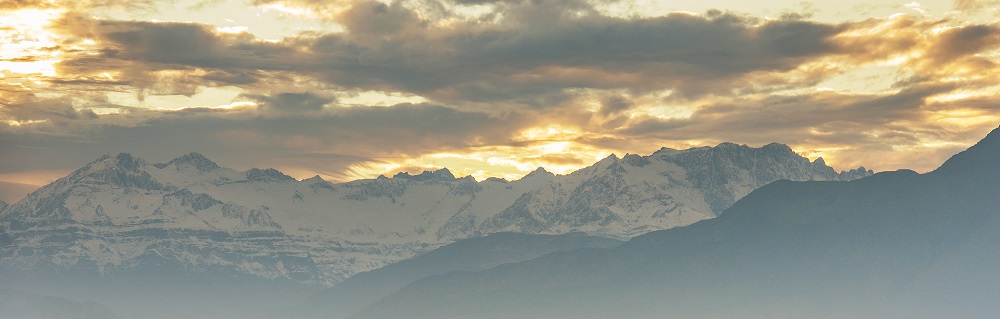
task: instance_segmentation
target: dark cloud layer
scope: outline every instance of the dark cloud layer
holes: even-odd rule
[[[265,111],[283,113],[307,113],[320,111],[326,105],[334,101],[332,98],[325,98],[312,93],[282,93],[271,96],[247,95],[245,96],[257,101],[260,108]]]
[[[212,26],[188,23],[161,23],[130,21],[98,21],[82,15],[68,15],[57,26],[72,39],[99,39],[98,55],[88,51],[68,58],[58,65],[61,72],[83,78],[96,78],[95,74],[113,71],[122,82],[152,94],[195,94],[199,85],[237,85],[252,90],[270,91],[279,77],[321,80],[318,86],[348,90],[375,90],[412,93],[453,105],[480,104],[544,107],[569,100],[568,89],[626,89],[637,93],[671,90],[675,99],[692,100],[708,95],[730,96],[756,92],[765,88],[813,84],[838,70],[826,68],[801,71],[817,59],[839,57],[861,63],[886,58],[927,42],[920,35],[935,24],[902,19],[895,26],[913,34],[870,35],[842,38],[841,33],[863,31],[886,21],[878,20],[836,25],[798,20],[762,20],[717,10],[701,16],[681,13],[649,18],[614,18],[594,13],[567,17],[560,11],[584,5],[570,1],[519,2],[503,5],[503,16],[496,22],[469,21],[445,26],[433,24],[399,2],[389,4],[362,0],[344,11],[337,20],[348,29],[348,33],[294,35],[277,42],[262,41],[247,33],[217,33]],[[936,37],[928,56],[940,62],[964,59],[997,45],[995,26],[973,25],[952,29]],[[805,78],[780,75],[800,71]]]
[[[102,46],[97,56],[87,53],[64,60],[59,66],[62,73],[84,75],[116,69],[130,84],[142,88],[165,88],[156,93],[184,93],[184,83],[155,84],[159,81],[180,81],[178,77],[156,77],[158,71],[176,71],[227,84],[251,84],[270,75],[260,71],[284,71],[314,78],[343,89],[401,91],[423,95],[448,103],[517,101],[521,104],[539,106],[569,88],[624,88],[640,91],[671,89],[685,97],[697,97],[706,94],[729,94],[755,72],[784,72],[794,69],[812,57],[836,51],[827,40],[843,27],[804,21],[761,21],[720,11],[706,16],[675,14],[655,18],[629,19],[595,15],[551,19],[538,17],[536,10],[558,11],[565,8],[545,2],[525,2],[511,7],[500,22],[484,24],[469,22],[454,26],[434,26],[400,3],[358,2],[342,14],[339,20],[348,29],[348,33],[291,37],[276,43],[258,40],[249,34],[216,33],[211,26],[187,23],[160,23],[127,21],[98,21],[82,16],[68,16],[59,22],[60,28],[75,39],[97,38]]]

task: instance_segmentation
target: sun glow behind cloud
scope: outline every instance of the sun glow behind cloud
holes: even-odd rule
[[[57,47],[56,35],[47,28],[54,20],[61,16],[63,10],[48,9],[44,10],[36,9],[24,9],[6,12],[0,11],[0,21],[3,21],[0,30],[0,57],[0,71],[7,71],[22,74],[40,74],[46,76],[56,76],[54,64],[58,62],[60,52]]]

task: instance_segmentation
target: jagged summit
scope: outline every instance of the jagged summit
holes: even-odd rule
[[[297,181],[296,179],[281,172],[275,169],[271,168],[263,169],[254,168],[245,172],[247,179],[251,181],[274,182]]]
[[[651,156],[662,155],[667,155],[675,153],[681,151],[679,150],[667,147],[661,147],[660,149],[651,154]]]
[[[649,158],[636,154],[626,154],[621,161],[629,165],[638,167],[642,167],[650,163]]]
[[[842,180],[850,180],[857,179],[869,176],[874,175],[873,171],[865,168],[864,166],[859,166],[858,168],[850,170],[845,171],[841,171],[839,174]]]
[[[80,170],[87,169],[93,171],[107,169],[118,169],[126,171],[137,171],[146,163],[143,159],[136,157],[129,153],[120,153],[116,155],[107,154],[102,156]]]
[[[119,187],[149,189],[159,189],[167,187],[158,181],[145,170],[148,164],[145,160],[134,156],[128,153],[120,153],[116,155],[105,155],[74,172],[65,178],[59,180],[63,183],[77,183],[81,182],[88,183],[114,185]],[[58,182],[49,185],[57,184]]]
[[[428,181],[432,180],[443,181],[453,181],[457,179],[447,168],[443,168],[438,170],[432,171],[428,171],[426,170],[421,173],[417,175],[412,175],[407,172],[400,172],[393,176],[393,178],[407,179],[417,181]]]
[[[589,167],[582,169],[585,170],[593,168],[605,168],[610,166],[618,162],[620,158],[615,154],[613,153],[597,162],[593,165]]]
[[[504,178],[494,177],[488,177],[482,182],[493,182],[508,183],[509,181]]]
[[[533,171],[525,175],[522,179],[534,178],[543,177],[552,177],[556,175],[548,171],[544,168],[542,167],[538,167]]]
[[[307,179],[303,179],[302,182],[316,183],[319,182],[327,182],[323,178],[318,175],[316,175]]]
[[[193,167],[201,172],[205,172],[221,168],[215,163],[204,156],[196,152],[192,152],[177,158],[173,159],[166,163],[153,164],[158,168],[164,168],[173,165],[179,169],[183,167]]]
[[[716,148],[750,148],[745,144],[742,145],[730,142],[723,142],[713,147]]]
[[[813,161],[813,164],[819,166],[827,166],[823,157],[818,157],[817,159]]]
[[[774,142],[768,144],[761,147],[762,149],[767,150],[773,151],[788,152],[793,152],[793,150],[788,145],[780,143]]]

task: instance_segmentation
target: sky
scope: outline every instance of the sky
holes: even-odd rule
[[[663,147],[682,149],[731,142],[756,146],[779,141],[809,159],[821,157],[838,171],[862,166],[879,171],[907,168],[926,173],[1000,124],[1000,1],[844,1],[455,0],[0,0],[0,199],[11,202],[107,153],[129,152],[152,162],[163,162],[190,152],[199,152],[228,168],[273,167],[300,179],[317,175],[335,182],[446,167],[458,176],[518,178],[540,166],[563,175],[612,154],[649,154]]]

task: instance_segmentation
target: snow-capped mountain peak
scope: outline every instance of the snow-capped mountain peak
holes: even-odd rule
[[[41,189],[61,188],[83,183],[98,185],[108,185],[127,188],[150,189],[166,189],[170,187],[158,181],[146,170],[149,163],[128,153],[120,153],[116,155],[105,155],[75,171],[67,176]]]
[[[661,147],[660,149],[654,152],[651,156],[664,156],[674,154],[680,152],[681,152],[681,150],[665,147]]]
[[[244,172],[244,173],[248,181],[265,182],[293,182],[298,180],[281,172],[277,170],[272,168],[262,169],[257,168],[253,168]]]
[[[155,167],[162,169],[172,165],[179,170],[190,166],[200,172],[205,172],[221,168],[220,166],[199,153],[193,152],[163,163],[154,164]]]
[[[407,172],[400,172],[393,176],[393,178],[401,179],[405,179],[417,181],[453,181],[457,179],[448,168],[442,168],[437,170],[431,171],[426,170],[421,173],[416,175],[412,175]]]
[[[627,154],[622,157],[621,161],[628,165],[638,167],[642,167],[646,165],[651,163],[648,157],[646,157],[636,154]]]
[[[542,167],[538,167],[538,168],[522,177],[520,180],[534,179],[537,178],[546,178],[555,177],[556,175],[548,171]]]
[[[107,154],[102,156],[74,172],[72,175],[86,175],[91,173],[112,170],[128,172],[137,172],[141,170],[141,168],[147,164],[145,160],[135,157],[128,153],[120,153],[115,155]]]
[[[303,181],[302,182],[312,183],[327,182],[321,176],[317,175],[314,176],[306,179],[301,180]]]

